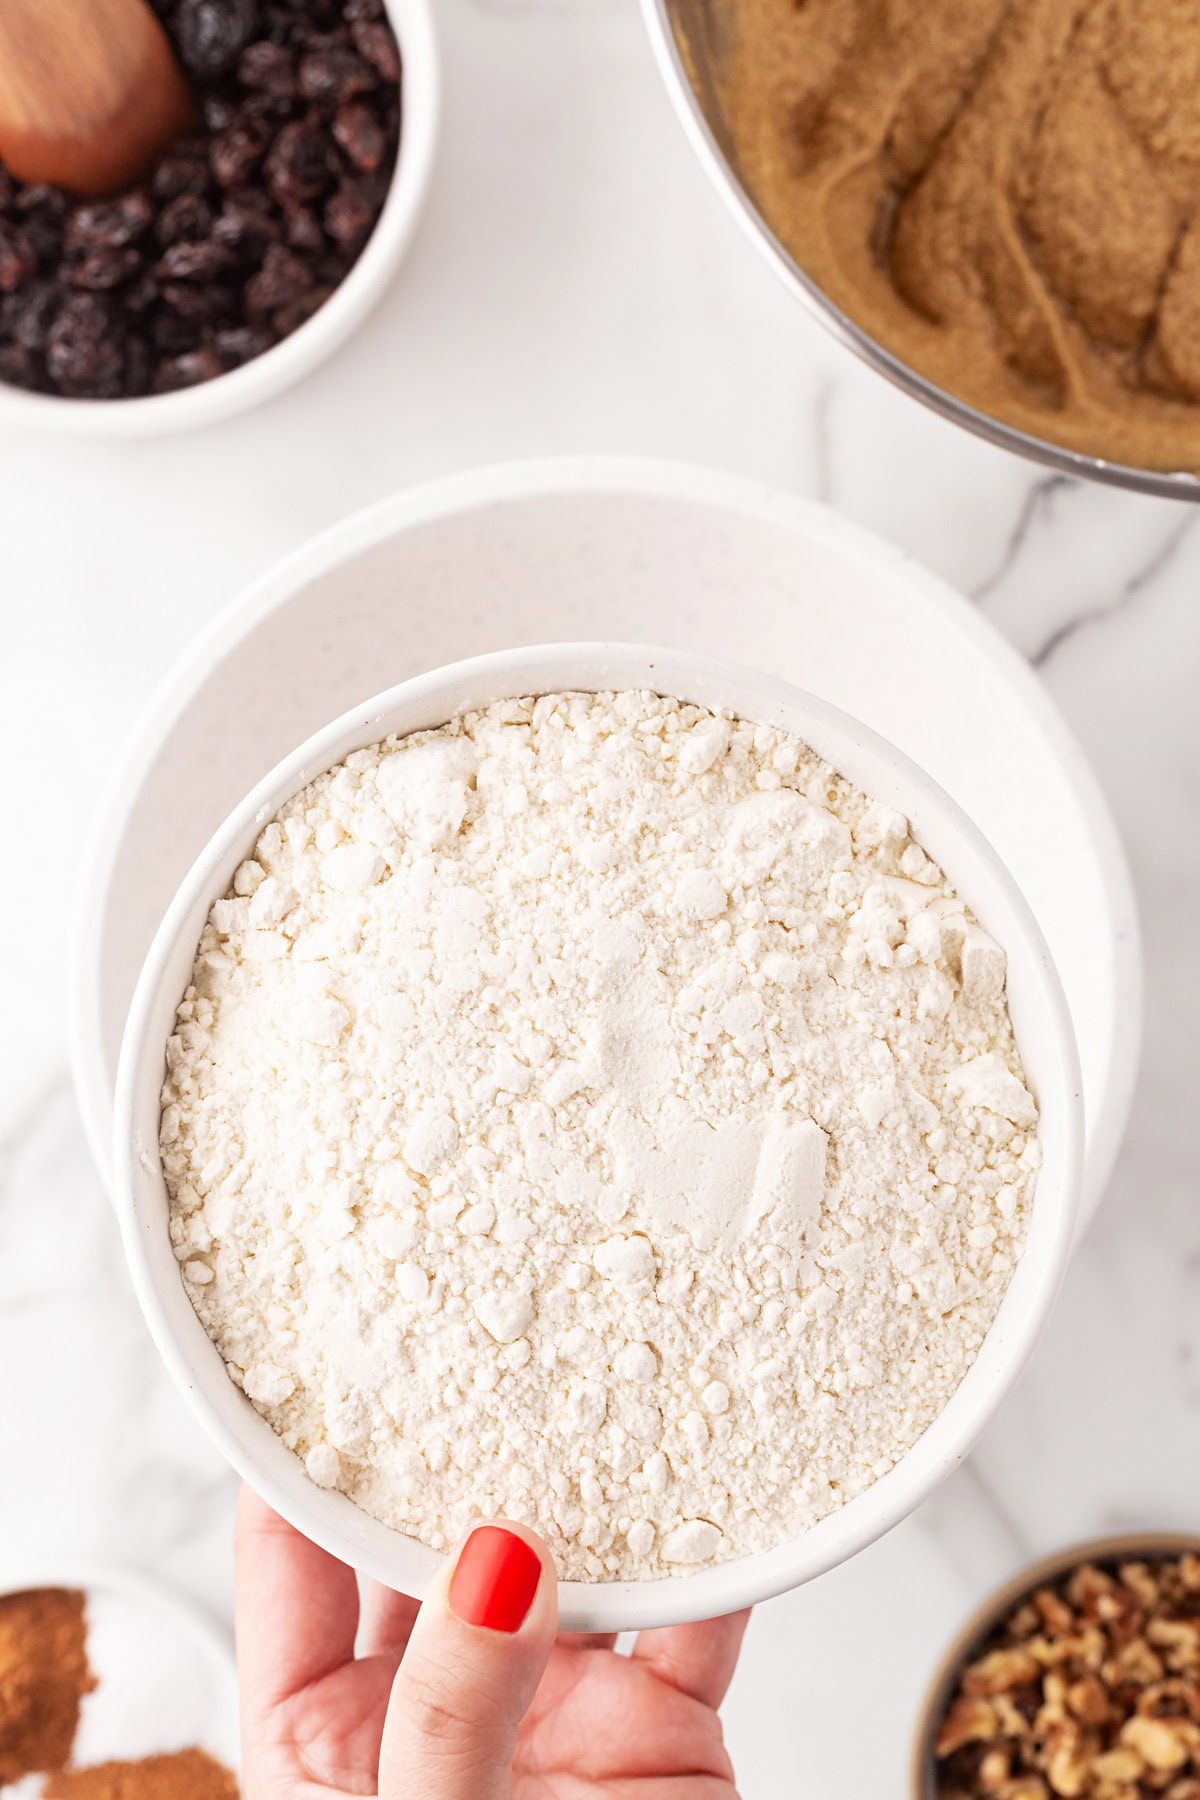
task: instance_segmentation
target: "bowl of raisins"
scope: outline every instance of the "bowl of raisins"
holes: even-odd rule
[[[192,89],[195,107],[191,133],[171,145],[139,183],[115,195],[87,200],[47,184],[21,183],[0,164],[0,417],[77,433],[127,437],[209,423],[251,406],[296,381],[337,348],[381,299],[413,235],[428,187],[437,129],[439,80],[430,0],[151,0]]]

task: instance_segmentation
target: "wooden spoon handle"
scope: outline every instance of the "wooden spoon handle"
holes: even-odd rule
[[[103,194],[137,179],[171,139],[187,130],[193,116],[190,97],[162,27],[143,0],[0,0],[0,159],[22,181],[54,183],[84,194]]]

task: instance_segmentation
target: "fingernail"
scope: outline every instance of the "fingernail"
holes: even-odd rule
[[[521,1537],[499,1525],[486,1525],[476,1528],[465,1542],[451,1581],[448,1598],[451,1612],[470,1625],[509,1634],[517,1632],[527,1616],[539,1584],[542,1566],[539,1557]]]

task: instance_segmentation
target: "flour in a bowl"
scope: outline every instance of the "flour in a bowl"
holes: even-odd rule
[[[286,805],[212,911],[168,1048],[161,1135],[174,1241],[189,1296],[235,1379],[321,1486],[337,1486],[371,1514],[435,1547],[450,1546],[477,1516],[505,1512],[542,1531],[567,1578],[646,1578],[763,1549],[796,1535],[886,1472],[934,1420],[972,1362],[1015,1269],[1040,1159],[1035,1116],[1006,1011],[1003,958],[895,813],[867,798],[790,735],[641,692],[506,701],[413,737],[356,752]]]

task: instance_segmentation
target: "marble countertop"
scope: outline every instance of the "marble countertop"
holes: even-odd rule
[[[1123,1155],[1030,1370],[970,1461],[915,1517],[849,1566],[759,1611],[726,1713],[744,1795],[903,1796],[911,1718],[936,1653],[972,1603],[1030,1556],[1098,1531],[1192,1527],[1200,1514],[1200,1152],[1193,1087],[1200,1062],[1200,514],[1172,503],[1069,483],[970,439],[885,386],[803,316],[728,216],[690,154],[658,78],[632,0],[440,0],[446,123],[427,219],[393,292],[352,344],[299,388],[242,420],[176,440],[108,447],[0,431],[0,750],[6,770],[0,867],[3,1021],[0,1031],[0,1533],[10,1558],[98,1555],[151,1569],[227,1613],[234,1484],[159,1368],[131,1297],[110,1215],[84,1145],[65,1067],[63,929],[83,832],[124,733],[158,676],[245,581],[319,526],[413,481],[502,457],[604,451],[673,456],[728,467],[825,500],[880,530],[957,584],[1037,667],[1096,765],[1133,861],[1147,944],[1148,1016],[1142,1077]]]

